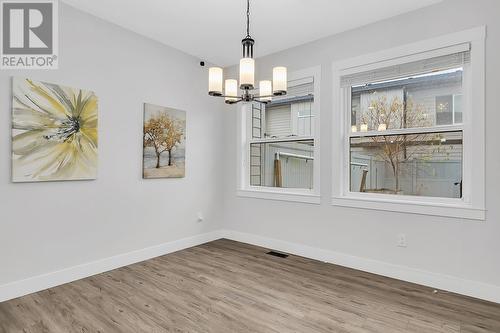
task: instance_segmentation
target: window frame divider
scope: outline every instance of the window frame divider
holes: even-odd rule
[[[351,138],[370,137],[381,136],[406,135],[432,133],[438,133],[464,131],[464,127],[461,123],[460,125],[440,125],[432,127],[407,128],[395,129],[390,129],[382,131],[378,131],[354,132],[349,131],[347,135]]]

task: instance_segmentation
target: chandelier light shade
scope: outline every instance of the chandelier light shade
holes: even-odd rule
[[[222,68],[218,67],[213,67],[209,68],[209,94],[212,96],[222,96],[223,71]]]
[[[264,97],[259,98],[259,101],[264,102],[270,102],[272,99],[272,82],[269,80],[263,80],[259,82],[259,94]]]
[[[233,79],[229,79],[225,80],[225,101],[229,103],[234,102],[236,102],[238,98],[238,84],[237,80]]]
[[[223,70],[219,67],[209,67],[209,95],[219,97],[224,97],[226,103],[231,104],[241,102],[251,102],[256,101],[264,104],[270,102],[273,96],[287,95],[287,71],[286,67],[280,66],[273,68],[273,81],[265,80],[259,82],[259,93],[254,93],[255,87],[255,71],[254,48],[255,40],[251,38],[249,26],[250,20],[250,7],[249,0],[247,0],[247,11],[246,34],[245,38],[241,41],[243,50],[239,68],[239,90],[238,87],[238,81],[234,79],[229,79],[225,80],[224,89],[224,93],[222,92],[223,76]]]
[[[274,86],[273,93],[276,95],[282,95],[286,94],[287,88],[287,71],[286,67],[278,66],[280,67],[274,67],[273,70],[273,88]]]
[[[254,88],[254,80],[255,62],[253,58],[242,58],[240,61],[239,75],[240,77],[240,87],[243,89],[247,88],[252,89]]]

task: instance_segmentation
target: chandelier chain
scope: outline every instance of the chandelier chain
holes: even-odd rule
[[[247,0],[247,13],[246,11],[247,17],[247,37],[250,37],[249,31],[250,15],[250,6],[249,4],[250,0]]]

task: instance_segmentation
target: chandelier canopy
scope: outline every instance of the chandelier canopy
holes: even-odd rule
[[[250,35],[249,22],[250,24],[250,9],[249,0],[247,0],[247,9],[246,34],[245,38],[241,41],[243,49],[243,56],[240,60],[239,75],[239,89],[243,92],[239,95],[238,89],[238,81],[235,79],[225,79],[223,92],[223,69],[219,67],[209,67],[209,96],[224,97],[226,103],[231,104],[242,102],[250,102],[254,101],[262,103],[267,103],[271,101],[272,97],[286,95],[287,91],[287,71],[286,67],[280,66],[273,68],[273,79],[259,81],[258,93],[254,92],[257,90],[254,86],[255,80],[255,62],[253,58],[255,41]]]

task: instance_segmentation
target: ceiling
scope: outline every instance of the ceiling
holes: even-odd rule
[[[83,0],[62,0],[70,5],[130,30],[191,54],[203,60],[223,66],[236,64],[241,56],[240,40],[245,36],[245,22],[246,0]],[[251,11],[250,34],[256,40],[255,57],[266,55],[337,33],[358,27],[420,8],[437,3],[443,0],[250,0]]]

